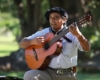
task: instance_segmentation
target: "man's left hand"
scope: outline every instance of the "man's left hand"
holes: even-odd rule
[[[69,27],[69,31],[74,35],[77,37],[81,35],[82,35],[82,34],[79,29],[77,25],[73,24],[72,23]]]

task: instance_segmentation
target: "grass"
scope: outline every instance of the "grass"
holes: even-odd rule
[[[14,39],[14,36],[4,36],[0,35],[0,57],[7,56],[9,56],[12,51],[16,51],[19,47],[17,42],[14,41],[15,37]]]
[[[8,36],[0,35],[0,57],[7,56],[9,56],[10,55],[12,51],[16,51],[19,47],[17,42],[15,40],[14,36],[10,35],[12,36]],[[100,72],[86,72],[78,71],[78,75],[77,73],[78,77],[78,80],[100,80]],[[16,71],[6,71],[8,72],[4,71],[0,71],[0,76],[9,76],[23,78],[24,72]]]
[[[97,71],[96,73],[94,72],[90,73],[86,72],[78,72],[78,80],[100,80],[100,72],[98,73]]]
[[[15,37],[14,36],[10,34],[11,35],[0,35],[0,57],[9,56],[13,50],[14,51],[15,51],[19,49],[18,43],[15,41]],[[24,74],[24,72],[17,71],[19,72],[15,71],[0,71],[0,76],[9,76],[22,78]]]
[[[22,72],[18,71],[13,71],[5,72],[7,71],[3,72],[5,71],[0,71],[0,76],[9,76],[14,77],[23,78],[24,72],[20,71]]]

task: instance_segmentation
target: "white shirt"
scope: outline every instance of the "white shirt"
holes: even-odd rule
[[[62,46],[62,51],[59,56],[53,58],[48,66],[52,68],[67,68],[72,67],[77,65],[78,50],[79,48],[80,51],[84,51],[83,50],[80,44],[80,43],[76,37],[70,32],[68,32],[65,36],[71,40],[73,42],[69,42],[67,41],[63,38],[60,39],[62,39],[62,43],[63,47]],[[29,39],[33,39],[40,36],[43,36],[50,32],[49,28],[50,30],[49,26],[48,28],[46,28],[40,31],[38,31],[34,34],[26,38]]]

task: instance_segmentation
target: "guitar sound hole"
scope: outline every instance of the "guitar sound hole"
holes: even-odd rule
[[[37,62],[38,60],[37,54],[34,48],[32,49],[33,51],[34,56],[36,60]]]

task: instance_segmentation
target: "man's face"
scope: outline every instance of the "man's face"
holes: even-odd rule
[[[63,25],[64,22],[65,24],[66,18],[62,18],[62,17],[59,13],[55,12],[51,12],[53,13],[50,13],[49,20],[50,25],[53,29],[57,30],[61,29],[61,28]]]

